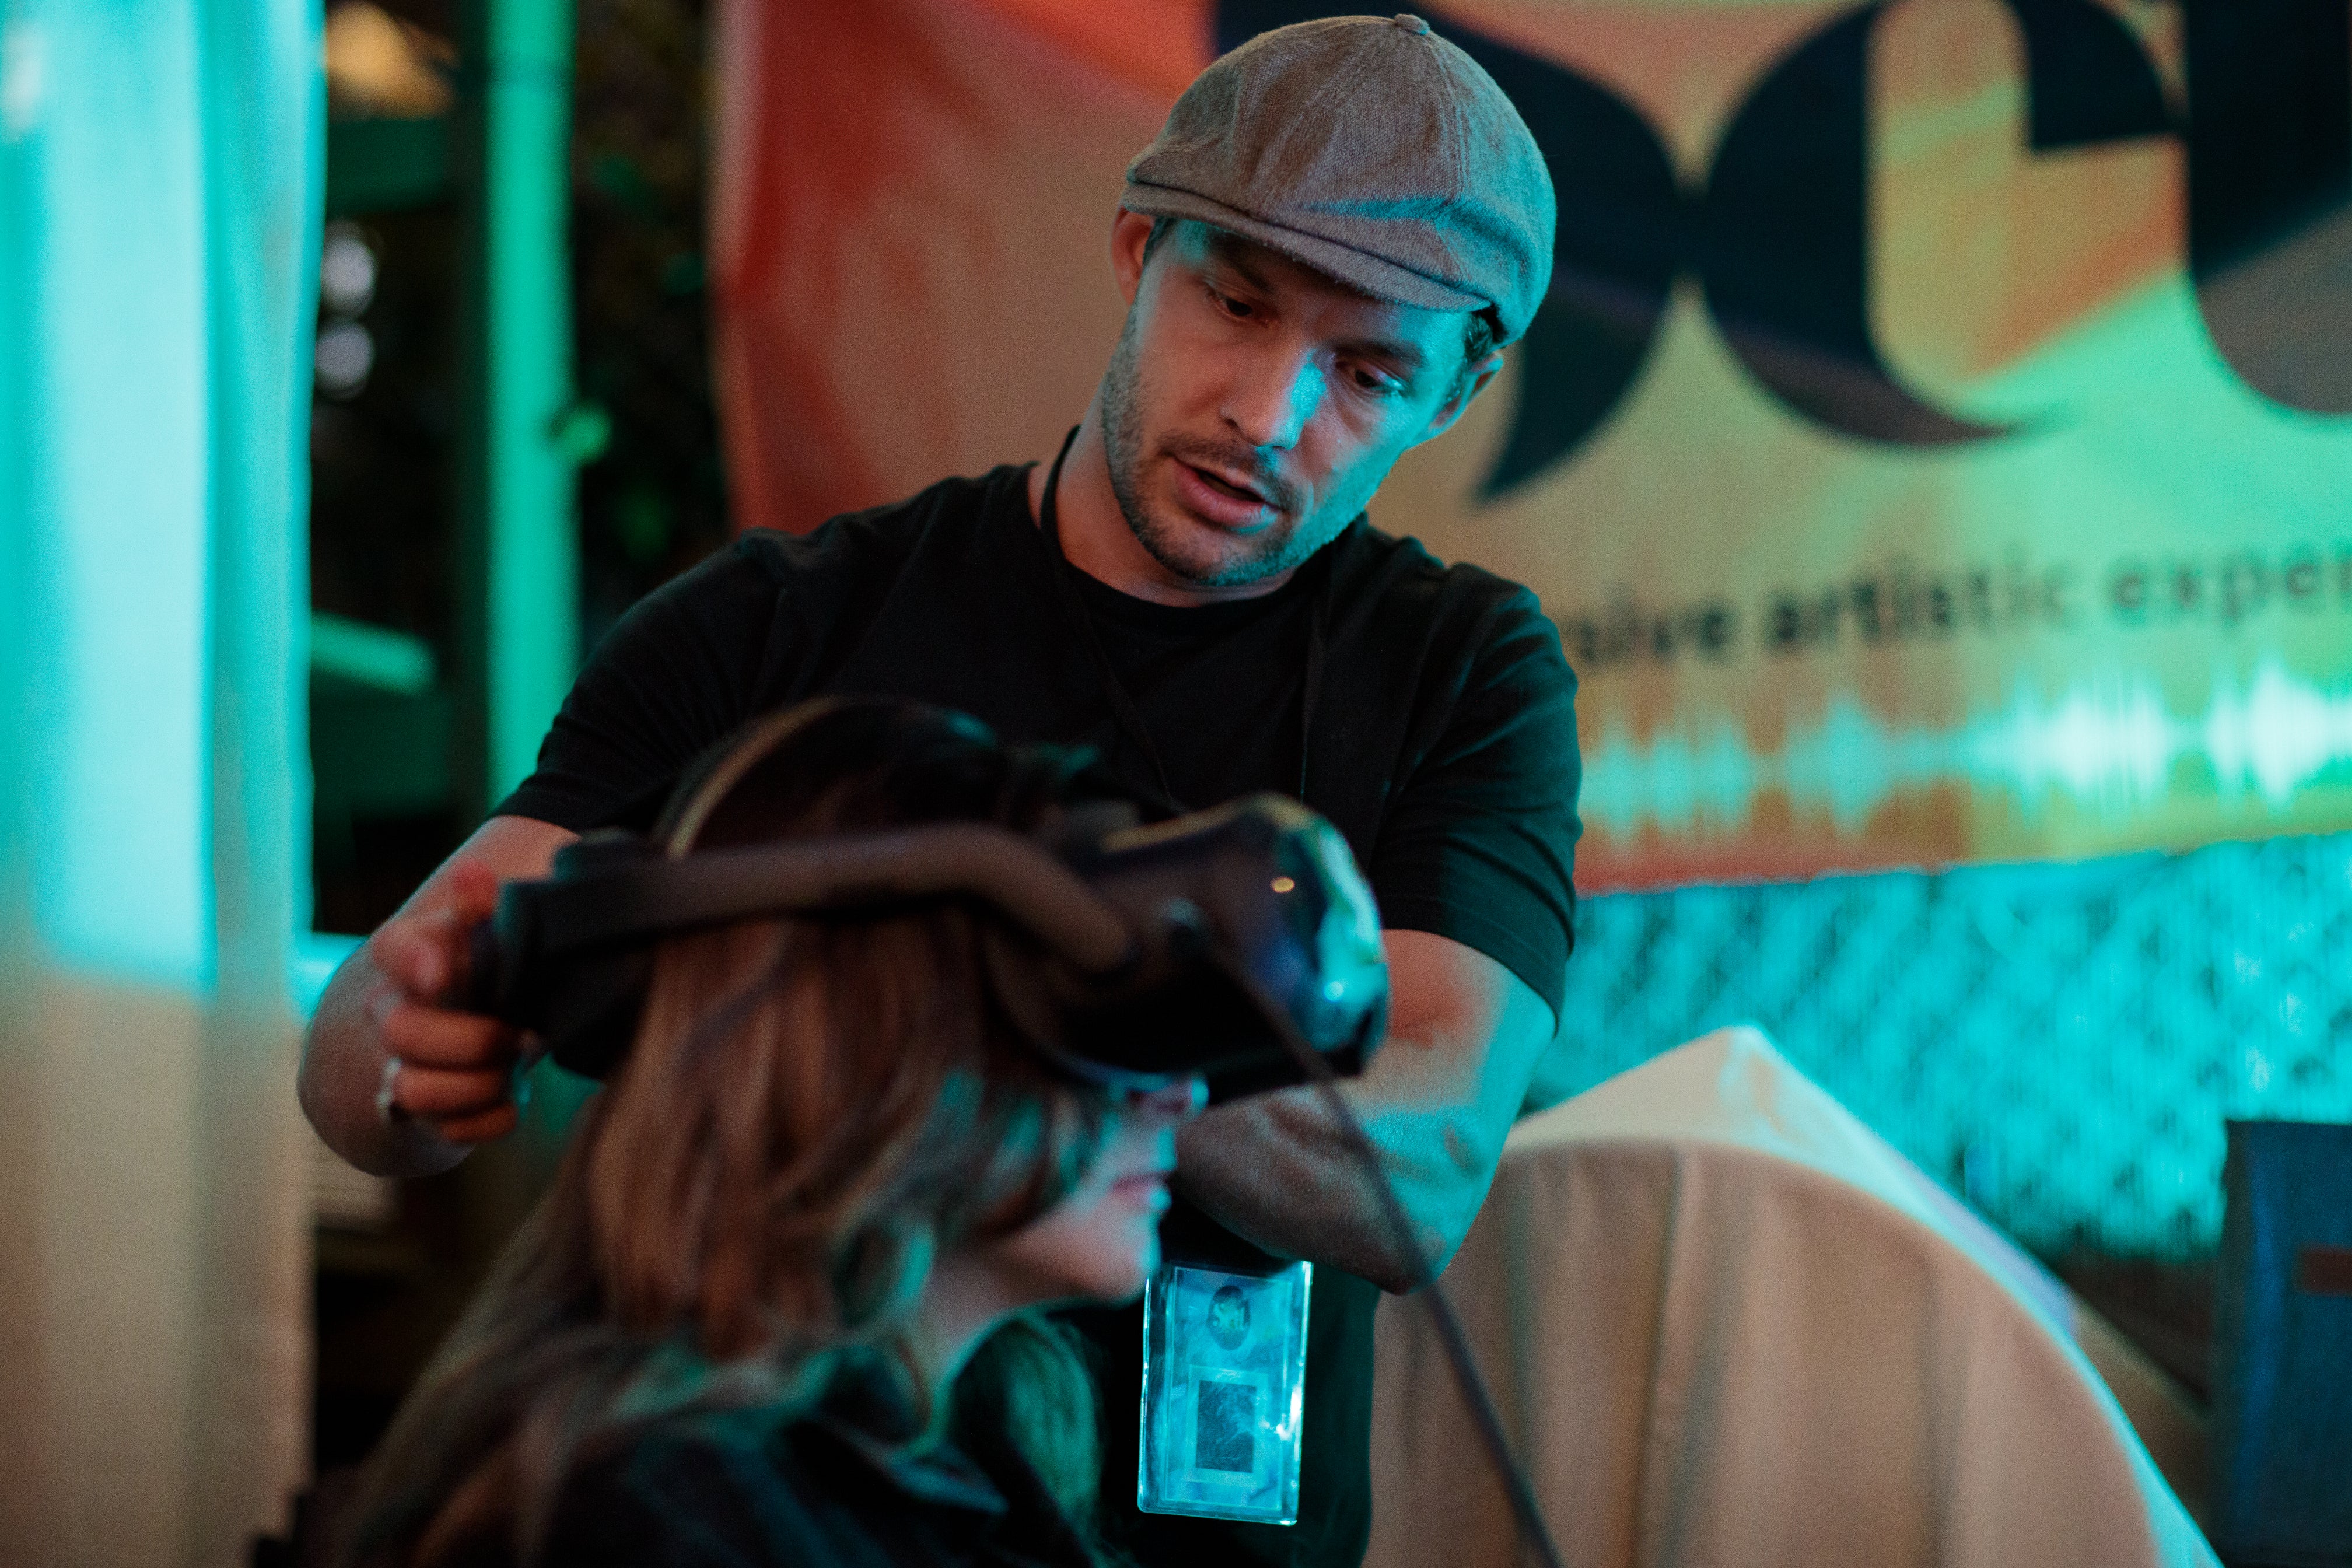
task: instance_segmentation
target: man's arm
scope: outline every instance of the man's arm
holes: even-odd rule
[[[516,1124],[509,1081],[519,1045],[514,1030],[495,1020],[446,1008],[439,1004],[463,971],[467,931],[492,911],[500,882],[545,875],[556,850],[577,836],[553,825],[523,817],[497,816],[485,823],[338,971],[325,990],[306,1037],[297,1083],[299,1100],[320,1138],[351,1163],[373,1174],[405,1177],[435,1173],[457,1164],[471,1144],[503,1135]],[[388,1062],[397,1057],[396,1100],[407,1116],[388,1123],[376,1109]]]
[[[1381,1154],[1403,1207],[1415,1225],[1429,1273],[1418,1274],[1400,1251],[1365,1171],[1312,1088],[1263,1096],[1209,1111],[1179,1134],[1179,1178],[1187,1195],[1225,1226],[1268,1251],[1328,1263],[1400,1293],[1425,1284],[1459,1247],[1483,1203],[1537,1059],[1554,1031],[1549,1006],[1503,964],[1464,944],[1430,932],[1384,931],[1392,987],[1389,1037],[1362,1077],[1342,1084],[1341,1091]]]

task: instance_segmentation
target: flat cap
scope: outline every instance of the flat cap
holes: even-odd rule
[[[1506,342],[1524,333],[1548,288],[1553,250],[1556,198],[1539,151],[1517,110],[1484,68],[1414,16],[1309,20],[1263,34],[1213,61],[1180,97],[1159,137],[1129,163],[1123,206],[1145,216],[1202,220],[1266,246],[1371,296],[1433,310],[1489,311]]]

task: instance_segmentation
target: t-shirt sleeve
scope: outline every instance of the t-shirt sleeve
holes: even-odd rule
[[[1575,679],[1562,654],[1557,631],[1531,594],[1522,588],[1496,605],[1468,662],[1466,677],[1435,741],[1398,786],[1368,868],[1386,927],[1441,934],[1485,953],[1511,969],[1559,1018],[1573,935],[1573,858],[1580,827],[1576,806],[1580,773],[1574,714]]]
[[[699,564],[639,601],[599,644],[576,680],[541,746],[534,773],[496,808],[497,814],[530,817],[581,832],[646,814],[688,763],[750,718],[777,607],[777,583],[740,544]]]

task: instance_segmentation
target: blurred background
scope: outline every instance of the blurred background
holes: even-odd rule
[[[299,1021],[329,973],[521,777],[581,657],[634,600],[751,525],[798,529],[955,473],[1043,456],[1087,396],[1120,320],[1103,253],[1124,163],[1213,54],[1265,27],[1341,8],[1249,0],[374,0],[102,8],[0,0],[0,1561],[244,1561],[311,1479],[361,1458],[558,1149],[578,1085],[542,1081],[523,1133],[448,1177],[396,1187],[352,1173],[311,1140],[289,1093]],[[1458,433],[1401,467],[1373,520],[1535,586],[1582,679],[1586,894],[1549,1093],[1569,1094],[1727,1022],[1758,1022],[1798,1067],[2103,1310],[2196,1401],[2207,1396],[2226,1120],[2352,1115],[2352,7],[2310,0],[1895,0],[1888,5],[1461,0],[1429,13],[1511,91],[1551,159],[1561,198],[1560,267],[1542,317]],[[155,1480],[127,1508],[94,1479],[136,1468]]]

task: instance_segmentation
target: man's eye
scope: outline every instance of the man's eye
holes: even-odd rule
[[[1246,303],[1212,288],[1208,291],[1211,299],[1221,310],[1235,320],[1247,320],[1254,314],[1253,309]]]
[[[1402,384],[1394,377],[1376,368],[1365,365],[1356,365],[1349,370],[1350,377],[1360,391],[1381,395],[1391,395],[1402,390]]]

